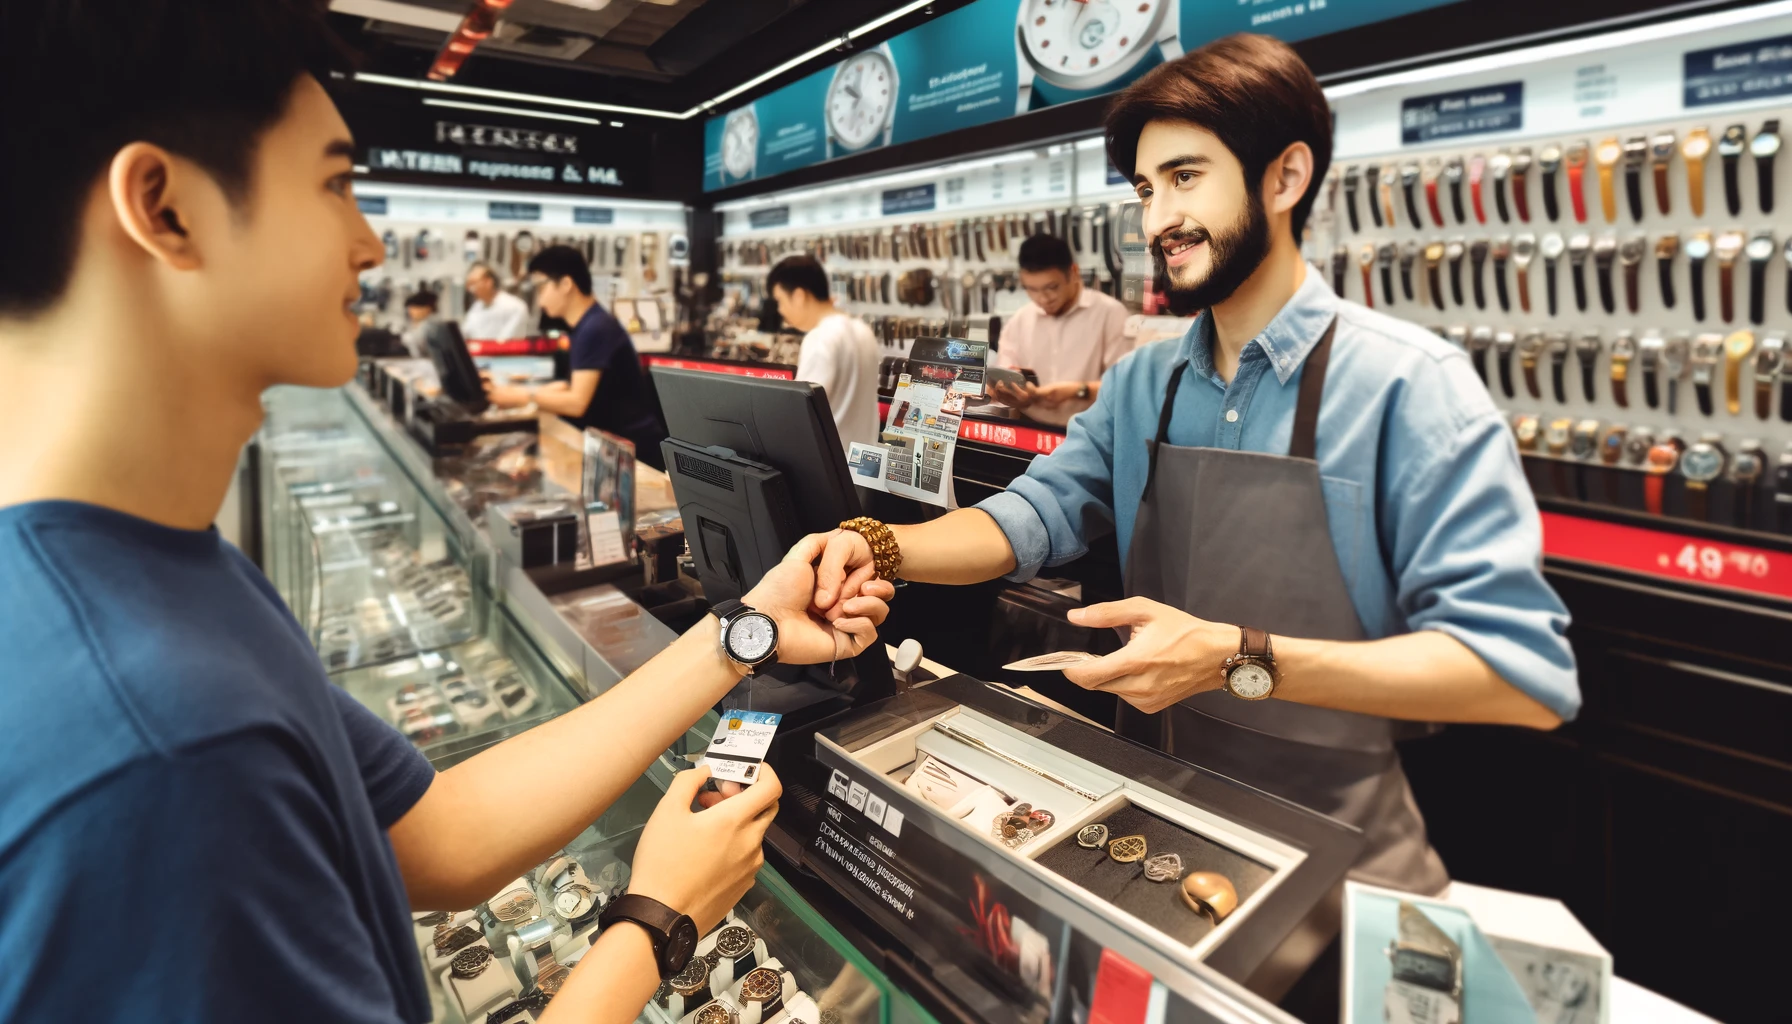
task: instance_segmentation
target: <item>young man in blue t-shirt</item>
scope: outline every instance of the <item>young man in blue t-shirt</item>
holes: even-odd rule
[[[84,1021],[418,1022],[432,1015],[412,937],[411,910],[470,907],[574,838],[741,676],[710,617],[600,699],[439,774],[400,736],[330,683],[305,635],[263,576],[210,527],[270,385],[340,386],[355,370],[357,276],[383,255],[351,192],[353,140],[325,90],[336,49],[313,0],[87,1],[0,7],[0,96],[21,97],[0,121],[0,437],[0,859],[0,1020],[63,1016]],[[702,771],[679,775],[639,838],[630,889],[708,928],[749,888],[780,790],[775,777],[693,813]],[[886,611],[887,584],[831,620],[812,615],[814,537],[746,597],[779,624],[781,660],[818,662],[864,649]],[[645,924],[609,926],[549,1006],[544,1021],[632,1021],[660,982],[664,963]]]

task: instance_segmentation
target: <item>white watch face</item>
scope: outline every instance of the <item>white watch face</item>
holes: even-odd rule
[[[755,168],[758,139],[757,120],[750,108],[730,116],[724,126],[723,151],[723,163],[725,171],[732,177],[741,178],[750,176]]]
[[[860,149],[877,140],[889,119],[895,101],[896,79],[894,69],[885,53],[878,49],[859,53],[841,65],[830,86],[826,110],[828,125],[836,143],[845,149]]]
[[[1252,662],[1246,662],[1234,668],[1228,676],[1229,686],[1236,696],[1246,699],[1260,699],[1266,696],[1274,689],[1274,679],[1269,670],[1263,666]]]
[[[757,612],[746,612],[730,622],[727,637],[727,649],[731,657],[743,664],[757,664],[768,658],[775,649],[777,635],[774,623],[768,616]]]
[[[1169,0],[1026,0],[1021,9],[1020,34],[1023,51],[1040,75],[1055,84],[1071,89],[1088,89],[1103,85],[1125,73],[1152,46]]]

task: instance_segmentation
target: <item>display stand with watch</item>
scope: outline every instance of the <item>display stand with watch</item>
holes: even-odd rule
[[[1648,451],[1645,469],[1647,474],[1644,481],[1645,510],[1656,516],[1664,515],[1666,482],[1678,465],[1682,449],[1679,439],[1672,431],[1666,431]]]
[[[1715,333],[1701,334],[1693,343],[1690,365],[1697,401],[1701,414],[1708,417],[1714,414],[1714,404],[1712,391],[1717,363],[1723,349],[1723,336]]]
[[[1567,331],[1552,331],[1545,336],[1547,350],[1550,358],[1552,390],[1555,401],[1559,404],[1567,404],[1568,398],[1565,378],[1566,366],[1572,350],[1572,340]]]
[[[1551,232],[1541,239],[1539,250],[1544,259],[1544,267],[1547,315],[1553,318],[1558,314],[1558,299],[1557,270],[1560,259],[1566,247],[1561,234]]]
[[[1414,1024],[1460,1024],[1463,995],[1463,959],[1460,946],[1413,904],[1404,900],[1399,903],[1397,933],[1387,950],[1392,974],[1384,993],[1384,1015],[1386,1020]]]
[[[1772,229],[1761,229],[1756,231],[1746,245],[1746,254],[1750,262],[1750,281],[1749,314],[1750,322],[1758,326],[1765,323],[1766,310],[1767,268],[1778,250]]]
[[[465,1020],[475,1020],[485,1013],[519,996],[524,989],[515,972],[499,961],[491,946],[482,940],[463,948],[452,957],[448,967],[439,972],[438,979],[444,992],[456,1005]]]
[[[1642,375],[1645,402],[1650,409],[1660,408],[1659,376],[1665,342],[1659,331],[1649,329],[1638,342],[1638,363]]]
[[[1516,350],[1520,363],[1527,393],[1535,400],[1542,397],[1538,373],[1540,358],[1544,349],[1544,340],[1542,334],[1535,329],[1529,329],[1519,336],[1516,345]]]
[[[1705,264],[1713,250],[1712,234],[1709,230],[1699,229],[1692,234],[1685,248],[1689,263],[1689,280],[1693,314],[1696,321],[1702,322],[1706,319]]]
[[[1774,169],[1775,157],[1783,144],[1779,131],[1779,120],[1775,118],[1764,122],[1760,130],[1751,140],[1750,149],[1756,161],[1758,202],[1762,213],[1772,214],[1774,206]]]
[[[1654,250],[1657,263],[1661,298],[1664,308],[1673,309],[1677,303],[1673,276],[1673,263],[1679,249],[1680,241],[1678,233],[1669,231],[1660,236],[1655,243]]]

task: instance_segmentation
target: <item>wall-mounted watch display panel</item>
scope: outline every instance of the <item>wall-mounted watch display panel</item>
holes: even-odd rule
[[[1792,467],[1792,405],[1785,341],[1792,324],[1792,261],[1773,219],[1781,125],[1791,116],[1765,43],[1792,34],[1792,14],[1741,10],[1687,19],[1674,28],[1603,37],[1571,54],[1549,47],[1508,55],[1496,69],[1434,69],[1416,80],[1333,89],[1338,117],[1337,158],[1318,200],[1306,252],[1341,295],[1423,325],[1462,347],[1511,423],[1537,496],[1758,532],[1792,533]],[[1381,276],[1348,272],[1362,252],[1377,255]]]
[[[1114,736],[1101,729],[964,676],[951,676],[859,710],[815,734],[817,810],[812,825],[779,822],[786,830],[813,828],[807,860],[831,885],[888,929],[963,1006],[989,1020],[1024,1020],[1051,1000],[1052,951],[1071,934],[1085,934],[1164,978],[1171,975],[1210,983],[1219,974],[1274,991],[1304,969],[1328,937],[1313,930],[1363,840],[1356,830]]]

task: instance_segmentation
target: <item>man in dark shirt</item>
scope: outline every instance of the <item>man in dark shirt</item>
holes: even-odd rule
[[[0,993],[0,1020],[419,1023],[432,1017],[409,911],[472,907],[576,837],[741,677],[710,617],[599,699],[439,774],[393,730],[331,683],[300,626],[259,572],[211,528],[243,445],[261,424],[261,391],[275,384],[338,387],[355,372],[357,276],[384,256],[352,193],[354,142],[324,88],[337,56],[316,0],[84,0],[80,3],[0,4],[0,96],[45,95],[55,101],[14,104],[0,123],[0,164],[0,215],[9,243],[0,251],[0,569]],[[751,884],[780,789],[770,772],[746,792],[690,810],[706,772],[681,773],[639,836],[629,888],[711,928]],[[779,659],[817,663],[864,649],[886,610],[887,589],[832,621],[810,615],[819,538],[810,538],[746,597],[780,624]],[[647,929],[626,921],[604,929],[541,1020],[632,1023],[662,979]]]
[[[657,468],[664,468],[659,443],[667,436],[654,397],[649,390],[636,350],[626,329],[593,298],[590,269],[578,251],[568,246],[549,246],[531,259],[528,269],[535,281],[537,301],[544,313],[570,324],[569,381],[558,381],[533,389],[488,384],[488,396],[498,406],[519,406],[531,401],[581,427],[592,427],[627,438],[635,444],[637,458]]]

